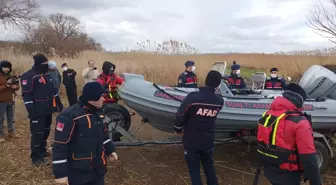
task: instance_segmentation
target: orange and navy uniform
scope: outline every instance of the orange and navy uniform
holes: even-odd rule
[[[258,147],[257,151],[261,157],[261,163],[264,169],[265,176],[274,184],[300,184],[303,171],[311,184],[320,185],[319,169],[316,158],[316,153],[310,116],[305,115],[289,100],[283,97],[278,97],[272,102],[270,110],[269,110],[264,113],[258,124],[258,134],[257,132]]]
[[[285,80],[284,79],[279,77],[275,78],[271,78],[269,76],[266,80],[265,85],[265,89],[274,90],[281,90],[286,89],[287,85]]]
[[[193,88],[197,88],[198,87],[197,82],[197,77],[195,73],[187,71],[184,72],[180,75],[178,79],[178,83],[177,87]]]
[[[97,82],[101,84],[107,91],[108,92],[104,95],[105,101],[104,99],[104,103],[114,103],[118,101],[118,98],[116,97],[117,85],[121,85],[124,81],[124,79],[114,73],[111,75],[107,75],[103,73],[98,76]]]
[[[225,77],[226,82],[229,89],[245,89],[246,87],[246,85],[244,81],[243,77],[242,77],[239,75],[234,74],[230,74],[230,75]]]
[[[75,184],[89,184],[97,178],[106,174],[107,170],[107,157],[115,151],[115,147],[108,135],[108,131],[106,123],[103,122],[104,118],[104,114],[102,110],[93,107],[79,98],[77,104],[66,109],[57,116],[52,153],[52,159],[53,173],[56,178],[68,177],[69,181]]]
[[[33,68],[24,73],[21,77],[21,81],[22,93],[23,100],[30,119],[36,118],[40,116],[51,114],[56,111],[60,111],[64,108],[61,102],[56,88],[53,86],[52,79],[49,74],[40,74],[36,72]]]

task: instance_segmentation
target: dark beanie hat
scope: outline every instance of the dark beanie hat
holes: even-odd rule
[[[34,62],[34,66],[36,66],[48,61],[47,57],[42,54],[38,54],[33,56]]]
[[[185,64],[186,67],[190,66],[194,66],[195,65],[194,61],[186,61]]]
[[[300,95],[303,99],[304,100],[306,100],[307,96],[305,90],[299,85],[295,83],[290,83],[287,88],[286,90],[294,92]]]
[[[283,97],[287,99],[293,103],[296,107],[301,108],[302,108],[303,104],[307,97],[305,90],[300,86],[299,85],[294,83],[290,83],[287,87],[286,91],[283,93]]]
[[[63,63],[61,67],[67,66],[67,63]]]
[[[207,76],[205,81],[205,85],[209,87],[215,88],[219,86],[221,82],[222,78],[222,76],[218,71],[212,70],[207,74]]]
[[[273,68],[271,68],[270,72],[276,71],[277,73],[278,71],[279,70],[275,67]]]
[[[82,94],[82,98],[86,101],[98,101],[102,96],[105,92],[102,85],[100,83],[96,82],[87,82],[83,88]]]

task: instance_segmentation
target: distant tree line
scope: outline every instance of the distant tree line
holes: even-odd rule
[[[15,26],[19,27],[24,31],[24,35],[21,39],[22,45],[21,49],[25,52],[32,53],[37,52],[41,52],[51,56],[57,55],[61,57],[75,57],[83,51],[88,50],[94,50],[101,51],[103,50],[102,45],[92,38],[88,36],[88,34],[83,31],[83,26],[79,20],[72,16],[59,13],[51,14],[45,17],[38,13],[40,7],[35,0],[0,0],[0,18],[5,26]]]

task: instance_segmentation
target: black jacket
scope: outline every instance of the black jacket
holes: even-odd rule
[[[184,72],[179,76],[178,81],[178,85],[176,86],[181,87],[191,88],[195,88],[199,87],[197,85],[197,77],[195,73],[186,71]]]
[[[69,177],[69,180],[85,183],[93,180],[98,175],[104,175],[107,171],[106,166],[107,158],[115,149],[114,145],[111,139],[108,137],[107,126],[103,121],[104,115],[101,109],[92,108],[88,103],[84,103],[80,98],[79,102],[75,105],[68,108],[58,115],[56,119],[56,124],[52,154],[53,158],[53,172],[56,178]]]
[[[63,71],[63,81],[62,81],[66,88],[70,86],[76,86],[76,82],[75,78],[77,74],[76,71],[75,71],[72,69],[68,69],[67,71]]]
[[[63,106],[57,93],[57,90],[52,83],[52,79],[49,74],[40,74],[33,69],[29,70],[22,75],[21,78],[22,95],[26,109],[27,109],[29,116],[32,119],[38,118],[40,116],[50,114],[57,111],[57,112],[62,110]]]
[[[207,87],[201,87],[200,90],[201,91],[189,93],[182,103],[178,110],[176,114],[176,122],[174,126],[175,132],[181,132],[184,126],[183,144],[185,149],[190,150],[205,150],[212,149],[215,136],[215,123],[217,116],[219,112],[223,107],[224,102],[223,98],[219,95],[215,93],[215,89]]]

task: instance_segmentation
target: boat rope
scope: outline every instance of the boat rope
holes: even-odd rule
[[[174,96],[173,96],[168,93],[163,89],[160,88],[157,84],[153,83],[153,86],[160,91],[165,94],[177,101],[181,102],[183,101],[179,99]]]

